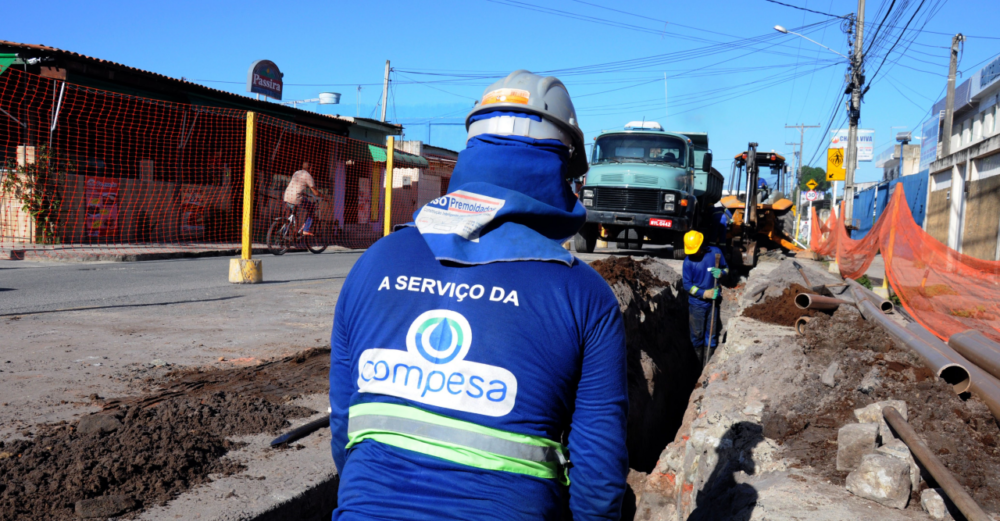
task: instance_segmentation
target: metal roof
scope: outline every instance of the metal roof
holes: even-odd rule
[[[219,96],[241,98],[242,102],[261,103],[266,103],[269,109],[286,110],[305,113],[311,115],[321,116],[367,127],[388,130],[390,134],[401,131],[402,125],[379,121],[367,118],[356,118],[347,116],[323,114],[304,110],[293,107],[260,101],[248,96],[210,87],[183,79],[177,78],[111,61],[89,56],[74,52],[40,44],[28,44],[4,40],[0,40],[0,47],[39,51],[56,54],[124,69],[145,75],[152,76],[164,81],[171,82]]]

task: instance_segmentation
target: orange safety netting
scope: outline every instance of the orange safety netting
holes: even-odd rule
[[[0,258],[74,258],[112,254],[164,253],[239,249],[241,238],[248,111],[158,100],[97,89],[6,68],[0,79]],[[263,248],[269,224],[288,212],[281,199],[292,175],[306,163],[319,191],[313,231],[329,244],[354,248],[367,247],[383,235],[386,157],[386,147],[345,137],[267,115],[257,113],[254,144],[253,247]],[[393,225],[410,221],[416,208],[418,171],[397,155],[390,217]]]
[[[897,185],[884,211],[867,235],[859,240],[851,239],[841,220],[832,212],[825,223],[820,223],[813,208],[811,226],[810,249],[819,254],[835,258],[841,274],[846,278],[857,279],[865,273],[876,255],[881,251],[888,280],[906,310],[923,326],[945,341],[953,334],[972,329],[981,332],[995,341],[1000,341],[1000,262],[980,260],[960,253],[941,243],[926,232],[914,220],[906,201],[902,185]]]

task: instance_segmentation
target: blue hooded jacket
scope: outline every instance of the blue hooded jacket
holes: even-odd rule
[[[567,505],[574,520],[618,519],[628,470],[625,446],[627,407],[625,337],[617,301],[607,284],[593,269],[571,256],[558,242],[576,232],[586,215],[563,179],[569,150],[558,142],[485,135],[472,138],[460,156],[451,180],[450,194],[424,206],[415,216],[416,226],[404,228],[378,241],[355,264],[338,298],[331,341],[330,400],[333,457],[341,476],[335,520],[406,519],[562,519]],[[569,450],[571,484],[505,471],[480,469],[366,439],[346,450],[349,406],[373,402],[403,404],[490,428],[562,441]],[[428,335],[446,349],[429,357],[419,333],[428,316],[450,316],[456,329],[441,328]],[[389,363],[371,363],[373,352]]]

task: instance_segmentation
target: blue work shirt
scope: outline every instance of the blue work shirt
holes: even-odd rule
[[[604,279],[586,264],[574,259],[572,264],[536,261],[500,262],[467,266],[438,261],[416,228],[405,228],[378,241],[356,262],[338,297],[331,340],[330,388],[332,453],[341,475],[335,520],[410,519],[415,520],[560,519],[567,502],[575,520],[618,519],[628,471],[625,443],[627,411],[626,354],[623,324],[616,298]],[[571,484],[567,488],[556,481],[505,471],[480,469],[366,439],[345,452],[349,407],[371,401],[406,405],[491,428],[565,442],[569,451]],[[446,317],[455,328],[440,345],[452,345],[451,351],[432,351],[433,360],[422,346],[421,327],[436,317]]]
[[[689,256],[685,258],[682,270],[683,286],[689,295],[688,301],[689,306],[708,307],[712,306],[712,300],[702,297],[704,291],[713,288],[716,280],[708,270],[715,267],[715,254],[720,254],[719,268],[726,272],[728,271],[725,257],[720,249],[714,246],[708,246],[705,253],[699,258],[695,256]]]

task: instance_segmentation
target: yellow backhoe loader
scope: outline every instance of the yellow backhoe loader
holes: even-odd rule
[[[792,252],[803,251],[793,240],[795,220],[792,201],[786,198],[783,191],[788,189],[783,183],[786,170],[785,157],[773,152],[757,152],[757,143],[749,143],[748,150],[735,156],[730,182],[729,194],[719,201],[732,215],[727,236],[731,254],[730,264],[734,266],[754,267],[759,253],[778,248]],[[772,189],[760,181],[759,172],[762,167],[769,167],[779,180]],[[741,193],[739,188],[746,188]],[[746,185],[742,183],[745,177]]]

